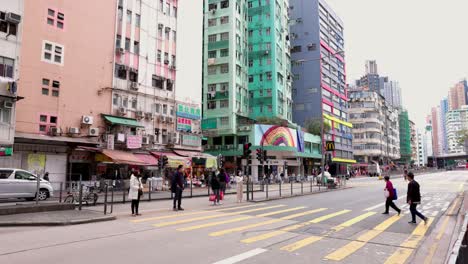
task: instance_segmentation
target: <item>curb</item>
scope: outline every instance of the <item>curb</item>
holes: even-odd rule
[[[353,188],[355,187],[349,186],[351,187],[346,187],[338,189],[329,189],[322,191],[315,192],[309,193],[300,194],[289,196],[278,197],[266,199],[258,200],[253,200],[247,201],[245,202],[259,203],[271,201],[282,200],[284,199],[295,198],[299,197],[312,195],[317,194],[331,192],[349,189]]]
[[[9,222],[0,222],[0,227],[22,226],[59,226],[76,225],[83,224],[100,222],[116,220],[118,218],[115,216],[105,216],[101,217],[93,218],[77,220],[58,221],[36,222],[29,221]]]

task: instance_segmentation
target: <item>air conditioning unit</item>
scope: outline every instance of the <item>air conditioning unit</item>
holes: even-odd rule
[[[216,63],[216,59],[214,58],[209,58],[208,61],[208,65],[210,66],[215,64]]]
[[[21,21],[21,16],[17,14],[13,13],[9,12],[11,13],[7,13],[6,16],[5,20],[11,23],[15,24],[19,24]]]
[[[150,144],[150,140],[148,136],[143,136],[142,139],[142,144],[145,145],[146,145]]]
[[[164,60],[164,64],[167,64],[165,65],[169,64],[169,60]]]
[[[99,136],[99,128],[89,128],[88,135],[88,136],[92,136],[94,137]]]
[[[166,121],[166,117],[164,116],[160,116],[160,118],[159,119],[161,123],[165,123]]]
[[[210,14],[215,14],[216,13],[216,9],[212,9],[210,12],[212,13]]]
[[[162,135],[165,136],[167,136],[168,132],[167,134],[167,131],[162,131]]]
[[[268,55],[269,54],[269,50],[265,50],[264,53],[264,55]]]
[[[142,111],[136,111],[135,116],[136,114],[136,117],[140,119],[144,117],[144,112]]]
[[[127,114],[127,109],[124,107],[119,107],[117,111],[118,113],[118,114],[123,116]]]
[[[80,129],[76,127],[70,127],[68,131],[69,134],[78,134],[80,133]]]
[[[158,24],[158,28],[162,29],[163,28],[163,24],[159,23],[161,24]]]
[[[125,53],[125,49],[121,47],[117,47],[116,49],[116,53],[119,54],[124,54]]]
[[[137,82],[131,82],[130,89],[133,90],[138,91],[138,89],[139,87]]]
[[[93,117],[91,116],[82,116],[82,124],[88,125],[92,125],[93,123]]]
[[[61,134],[62,132],[60,128],[53,126],[52,125],[49,129],[49,135],[53,136],[57,136]]]
[[[172,143],[175,144],[179,144],[179,140],[178,140],[179,138],[178,133],[172,133]]]
[[[153,113],[149,112],[146,112],[145,115],[145,119],[149,120],[153,120],[154,118]]]
[[[13,108],[13,102],[9,101],[4,101],[4,108],[9,108],[9,109]]]
[[[172,117],[168,117],[166,118],[168,123],[173,123],[173,118]]]

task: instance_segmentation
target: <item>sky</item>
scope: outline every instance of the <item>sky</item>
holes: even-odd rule
[[[423,128],[426,115],[430,113],[430,108],[439,104],[441,99],[446,96],[450,87],[460,80],[468,77],[468,24],[466,20],[468,12],[468,0],[327,0],[327,2],[343,20],[344,25],[347,79],[349,83],[353,83],[365,73],[365,60],[377,60],[379,74],[387,76],[399,82],[402,90],[403,104],[409,113],[410,119],[414,121],[419,129]]]

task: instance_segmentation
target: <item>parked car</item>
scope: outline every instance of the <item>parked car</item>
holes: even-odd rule
[[[0,199],[13,198],[24,198],[28,200],[32,200],[36,197],[37,185],[37,176],[30,172],[24,170],[11,168],[0,168]],[[49,181],[40,178],[39,190],[38,195],[39,200],[45,200],[53,196],[53,188]]]

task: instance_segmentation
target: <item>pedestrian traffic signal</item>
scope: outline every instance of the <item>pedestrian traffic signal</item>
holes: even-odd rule
[[[223,155],[219,154],[217,158],[218,166],[219,168],[223,168],[225,162],[224,157]]]
[[[263,162],[263,151],[260,149],[256,149],[256,153],[257,159],[259,162]]]
[[[250,146],[251,148],[252,144],[250,143],[247,143],[243,144],[243,157],[245,158],[249,158],[251,154]]]
[[[263,150],[263,159],[265,163],[268,161],[267,156],[267,151],[265,150]]]

